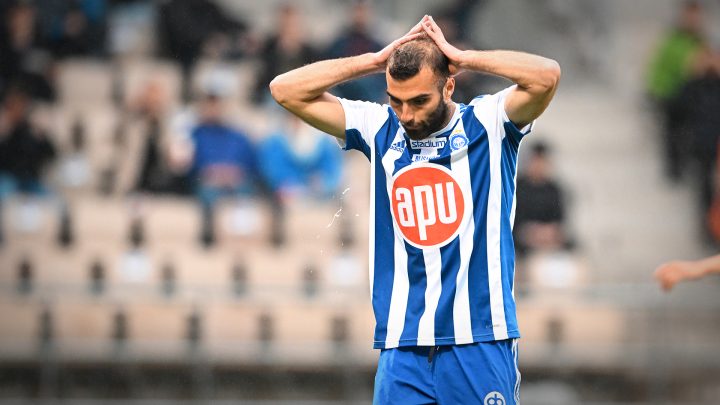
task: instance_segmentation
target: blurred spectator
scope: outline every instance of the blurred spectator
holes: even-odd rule
[[[685,1],[682,6],[677,24],[666,35],[659,45],[651,62],[647,78],[647,90],[661,117],[662,134],[665,164],[665,175],[672,180],[678,180],[682,174],[684,155],[683,140],[678,130],[678,124],[670,110],[669,104],[691,75],[691,67],[695,57],[706,45],[703,21],[703,9],[698,1]]]
[[[207,246],[214,244],[214,209],[217,201],[222,197],[252,196],[257,190],[258,172],[256,150],[245,134],[227,124],[224,118],[225,97],[226,93],[223,87],[214,86],[211,81],[205,87],[199,103],[199,114],[198,121],[191,131],[190,138],[190,162],[184,162],[189,170],[195,184],[196,195],[201,204],[203,220],[203,228],[201,232],[201,241]],[[182,159],[184,154],[175,154],[175,159]],[[175,167],[182,163],[175,161]]]
[[[692,69],[691,77],[679,90],[678,94],[669,105],[669,110],[676,124],[678,136],[682,136],[690,147],[690,153],[696,165],[697,173],[692,177],[697,179],[699,204],[703,234],[708,240],[712,242],[705,219],[713,201],[718,151],[717,145],[720,138],[720,84],[720,53],[709,51],[703,51],[698,55]]]
[[[339,148],[327,136],[308,126],[295,116],[284,114],[287,124],[285,128],[265,139],[259,147],[259,166],[265,180],[273,192],[279,195],[280,199],[284,201],[299,196],[325,198],[332,198],[338,187],[342,172],[342,162]]]
[[[5,97],[0,114],[0,199],[16,192],[33,195],[46,195],[48,191],[42,180],[43,171],[55,157],[56,153],[54,145],[50,140],[47,133],[31,125],[30,120],[30,105],[31,101],[28,94],[22,89],[18,87],[11,87]]]
[[[48,188],[44,185],[42,177],[45,168],[55,157],[55,148],[48,138],[48,134],[32,125],[30,121],[30,96],[21,87],[11,86],[6,95],[0,111],[0,216],[2,210],[3,200],[18,193],[24,196],[35,197],[43,197],[49,194]],[[19,213],[15,217],[19,229],[26,231],[33,231],[40,227],[42,220],[42,213],[36,199],[32,198],[22,200]]]
[[[34,7],[28,4],[22,3],[18,3],[9,7],[3,15],[3,22],[0,43],[0,55],[2,58],[2,63],[0,63],[0,73],[5,84],[18,77],[23,71],[25,61],[30,52],[37,46],[39,39],[35,29],[36,25],[35,19],[36,11]]]
[[[349,28],[340,35],[328,48],[325,55],[325,59],[332,59],[358,55],[371,52],[377,52],[383,48],[382,44],[375,39],[370,32],[371,17],[372,11],[368,1],[358,0],[353,3],[350,16]],[[364,100],[380,102],[386,99],[385,91],[386,87],[384,75],[374,74],[360,79],[347,82],[336,87],[333,92],[336,96],[356,100]]]
[[[130,109],[141,122],[144,141],[140,151],[141,156],[137,179],[134,189],[141,192],[158,193],[186,194],[190,192],[189,180],[187,175],[174,172],[168,160],[168,146],[164,136],[168,114],[169,102],[169,96],[166,88],[157,80],[151,80],[146,84],[138,98],[132,102]]]
[[[88,25],[88,21],[82,11],[79,7],[74,7],[63,16],[61,34],[53,40],[52,46],[53,52],[57,57],[62,58],[73,56],[85,56],[90,53],[90,42],[92,38]]]
[[[54,64],[48,53],[41,48],[41,36],[38,32],[36,17],[37,12],[35,7],[25,2],[15,2],[5,8],[2,21],[0,21],[0,68],[0,91],[6,91],[11,83],[21,83],[33,98],[38,98],[48,101],[55,101],[55,92],[53,82],[53,72]]]
[[[247,30],[246,25],[242,22],[232,19],[215,4],[208,0],[170,0],[160,6],[158,26],[159,48],[163,55],[179,62],[183,71],[185,87],[183,93],[184,100],[190,100],[190,90],[188,86],[191,72],[195,63],[205,51],[220,56],[238,56],[242,51]]]
[[[269,94],[268,85],[273,78],[281,73],[286,72],[309,63],[313,61],[314,52],[310,45],[305,41],[304,32],[299,12],[296,7],[289,3],[287,3],[278,8],[277,17],[277,32],[269,37],[261,48],[258,54],[260,65],[257,76],[258,80],[253,95],[253,102],[259,104],[266,100]]]
[[[108,0],[43,0],[36,3],[39,24],[39,28],[46,43],[55,56],[61,58],[73,56],[101,56],[105,54]]]
[[[527,169],[518,175],[516,191],[517,201],[514,231],[515,245],[518,256],[522,257],[535,250],[556,250],[568,247],[568,238],[565,227],[566,212],[564,191],[559,183],[552,177],[549,147],[543,143],[535,143],[532,148],[527,165]]]

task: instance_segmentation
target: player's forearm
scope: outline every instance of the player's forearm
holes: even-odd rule
[[[345,58],[319,61],[299,68],[277,76],[270,84],[270,88],[273,98],[279,103],[287,107],[295,103],[309,102],[316,99],[332,87],[343,82],[361,77],[369,74],[381,72],[383,67],[377,63],[374,54],[369,53],[361,55]]]
[[[720,274],[720,255],[716,255],[701,260],[697,262],[697,272],[696,276],[699,278],[711,274]]]
[[[484,73],[488,73],[509,79],[519,86],[532,93],[545,93],[551,91],[557,86],[560,76],[560,67],[556,61],[536,55],[514,51],[497,50],[485,51],[468,50],[462,51],[457,62],[461,69]]]

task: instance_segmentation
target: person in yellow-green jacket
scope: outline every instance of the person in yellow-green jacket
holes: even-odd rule
[[[669,105],[681,87],[689,78],[695,56],[706,46],[703,22],[703,9],[698,1],[691,0],[683,3],[676,26],[664,37],[656,51],[650,64],[647,79],[647,91],[661,118],[663,149],[665,164],[665,173],[670,180],[679,181],[682,171],[684,144],[678,122],[669,109]]]

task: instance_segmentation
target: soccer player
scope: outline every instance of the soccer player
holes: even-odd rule
[[[415,27],[380,51],[341,59],[320,61],[277,76],[269,86],[276,101],[310,124],[338,138],[346,149],[357,149],[369,158],[371,170],[370,232],[370,285],[376,324],[374,347],[381,350],[375,382],[375,404],[471,403],[501,405],[518,403],[520,376],[517,367],[517,340],[519,336],[513,292],[514,250],[511,232],[514,210],[514,181],[519,144],[555,94],[561,70],[554,60],[519,52],[460,50],[448,43],[432,17],[425,16]],[[454,76],[464,70],[494,74],[511,80],[516,84],[496,94],[477,97],[467,105],[453,102]],[[389,105],[335,98],[327,90],[340,83],[378,72],[385,72]]]
[[[655,277],[661,286],[666,291],[670,291],[678,282],[700,279],[711,274],[720,274],[720,255],[715,255],[701,259],[692,261],[673,261],[663,264],[656,269],[655,273]]]

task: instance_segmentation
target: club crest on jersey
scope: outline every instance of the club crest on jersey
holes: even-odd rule
[[[468,138],[462,130],[456,130],[450,135],[449,139],[451,150],[455,151],[463,148],[467,146],[469,142]]]
[[[466,199],[460,186],[453,177],[451,171],[441,165],[421,163],[405,167],[394,176],[391,194],[392,214],[396,225],[407,242],[418,248],[441,247],[452,241],[459,231],[465,212]]]

